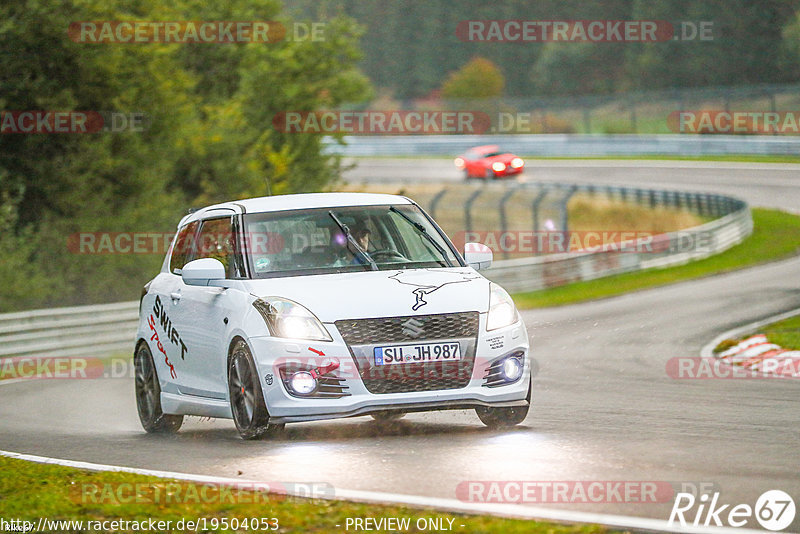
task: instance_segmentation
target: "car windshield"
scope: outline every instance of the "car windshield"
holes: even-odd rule
[[[461,265],[451,244],[418,207],[412,205],[335,207],[248,214],[244,216],[246,242],[244,246],[254,279],[280,276],[375,270],[448,267]]]

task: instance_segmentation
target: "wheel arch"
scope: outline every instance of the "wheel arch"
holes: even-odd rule
[[[136,340],[134,350],[134,356],[138,353],[142,344],[143,344],[147,345],[147,341],[144,337],[140,337]]]

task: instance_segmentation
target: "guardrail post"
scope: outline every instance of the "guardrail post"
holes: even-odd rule
[[[562,202],[561,207],[561,228],[565,233],[568,229],[568,203],[571,197],[574,195],[578,188],[578,186],[574,185],[569,188]]]
[[[429,209],[431,217],[435,219],[436,217],[436,209],[443,196],[447,193],[448,189],[449,188],[445,187],[434,196],[431,201]]]
[[[472,222],[471,211],[472,205],[477,198],[482,194],[483,190],[482,188],[478,188],[473,193],[467,200],[465,204],[465,228],[467,232],[472,231]]]
[[[549,192],[546,188],[542,188],[540,192],[537,196],[532,202],[532,211],[534,234],[535,236],[538,235],[539,229],[539,206],[542,201]]]
[[[499,209],[500,223],[502,235],[505,235],[508,230],[506,206],[507,202],[511,197],[519,188],[518,184],[517,186],[509,187],[505,194],[502,197],[499,204]],[[504,249],[503,254],[505,259],[509,259],[509,252]]]

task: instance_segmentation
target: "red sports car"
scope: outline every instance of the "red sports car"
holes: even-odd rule
[[[524,161],[519,157],[511,153],[501,151],[497,145],[485,145],[469,149],[466,153],[455,158],[454,163],[459,169],[463,170],[466,179],[475,178],[491,179],[518,174],[524,170]]]

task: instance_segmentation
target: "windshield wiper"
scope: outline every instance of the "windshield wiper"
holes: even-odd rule
[[[413,226],[422,235],[431,243],[444,259],[449,267],[453,267],[453,266],[443,247],[430,235],[422,224],[412,219],[407,215],[393,206],[390,206],[389,210],[401,216]]]
[[[356,250],[363,259],[368,262],[374,272],[378,270],[377,264],[369,255],[358,243],[353,237],[348,226],[342,222],[332,211],[327,212],[340,228],[345,235],[347,240]]]

